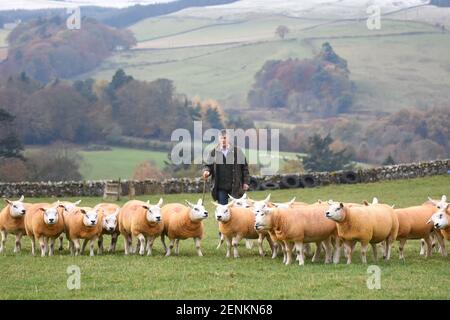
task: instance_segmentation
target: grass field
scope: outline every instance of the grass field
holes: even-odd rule
[[[450,257],[444,258],[434,253],[431,259],[427,260],[419,256],[419,241],[407,242],[406,263],[398,261],[397,244],[390,262],[381,261],[377,264],[381,269],[381,290],[369,290],[366,285],[368,277],[367,266],[361,264],[359,256],[359,245],[354,255],[354,264],[347,266],[342,262],[338,265],[325,265],[308,261],[302,268],[297,265],[283,266],[280,256],[277,260],[259,257],[255,247],[251,250],[240,247],[241,259],[225,259],[225,249],[216,250],[217,238],[217,227],[208,195],[205,204],[211,215],[205,222],[205,236],[202,243],[204,258],[196,257],[192,239],[180,242],[180,256],[163,257],[162,246],[158,240],[155,244],[155,251],[153,257],[123,256],[123,242],[119,237],[118,253],[92,257],[86,256],[70,257],[67,250],[53,257],[31,257],[29,239],[23,238],[23,251],[18,255],[13,254],[13,236],[8,238],[6,255],[0,256],[1,271],[0,276],[0,299],[240,299],[450,299],[450,280],[447,276],[450,262]],[[443,194],[450,194],[450,176],[438,176],[429,178],[355,185],[331,186],[320,188],[276,191],[272,192],[272,200],[283,201],[295,196],[298,200],[312,202],[319,198],[346,201],[359,201],[377,196],[381,201],[401,207],[423,203],[429,195],[436,198]],[[68,275],[66,271],[71,264],[81,268],[81,289],[70,291],[66,286]],[[195,194],[163,195],[165,203],[187,200],[195,201],[200,195]],[[83,205],[93,205],[100,202],[101,198],[83,198]],[[266,192],[252,192],[250,196],[257,199],[264,197]],[[138,199],[149,199],[154,203],[160,196],[143,196]],[[51,201],[55,199],[25,199],[30,202]],[[373,263],[369,252],[369,265]]]
[[[348,61],[352,79],[356,85],[355,111],[367,111],[380,110],[389,112],[413,106],[444,105],[450,97],[442,80],[448,77],[450,70],[450,59],[447,53],[450,46],[448,33],[442,33],[434,26],[435,22],[448,20],[450,10],[436,10],[425,7],[383,17],[381,30],[367,30],[366,21],[340,21],[325,17],[316,20],[275,15],[253,14],[224,19],[198,18],[193,16],[171,15],[143,20],[130,28],[138,38],[138,49],[116,54],[108,59],[96,70],[88,75],[96,78],[109,79],[117,69],[121,67],[138,79],[151,80],[162,77],[173,79],[178,91],[190,95],[217,99],[227,108],[246,108],[246,96],[253,83],[255,74],[267,60],[294,58],[310,58],[319,51],[322,43],[328,41],[339,55]],[[278,25],[285,25],[291,30],[284,41],[276,37],[274,31]],[[265,122],[270,119],[257,119]]]

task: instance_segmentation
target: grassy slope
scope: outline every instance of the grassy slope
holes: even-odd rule
[[[79,153],[83,158],[81,169],[80,171],[85,180],[90,180],[111,179],[115,179],[119,178],[126,179],[132,178],[136,166],[142,162],[150,160],[154,161],[158,167],[163,168],[164,166],[164,160],[167,160],[168,152],[155,151],[124,148],[118,148],[114,147],[111,151],[79,151]],[[283,163],[283,159],[296,159],[295,153],[284,152],[280,152],[281,161],[280,162],[280,167]],[[267,161],[267,157],[260,156],[262,164],[266,165]],[[255,158],[256,154],[254,150],[249,153],[247,151],[247,157],[251,156]]]
[[[407,242],[406,263],[399,262],[396,249],[390,263],[378,262],[381,269],[381,290],[369,290],[366,286],[368,268],[360,263],[358,246],[354,256],[355,264],[348,266],[342,263],[336,266],[308,262],[303,268],[295,264],[287,267],[281,264],[281,259],[259,258],[255,247],[250,252],[241,246],[241,259],[226,259],[224,249],[216,250],[217,238],[217,225],[211,217],[206,220],[206,234],[202,244],[205,257],[196,257],[192,240],[181,242],[180,257],[162,258],[162,245],[156,241],[154,257],[123,256],[122,237],[119,241],[119,251],[115,255],[71,257],[66,250],[63,255],[43,258],[29,256],[29,239],[23,241],[23,252],[17,255],[12,254],[13,237],[9,237],[6,256],[0,256],[1,273],[0,284],[1,288],[0,299],[172,299],[450,299],[449,291],[450,279],[441,275],[447,273],[450,259],[441,257],[436,254],[429,260],[419,257],[419,241]],[[382,201],[399,207],[423,203],[428,195],[435,197],[450,193],[448,175],[429,178],[348,186],[331,186],[322,188],[276,191],[272,192],[272,198],[281,202],[295,196],[300,200],[312,202],[319,198],[347,201],[359,201],[376,196]],[[66,267],[77,264],[81,269],[81,290],[69,291],[66,287],[67,276]],[[163,195],[166,203],[188,199],[194,202],[200,195],[185,194],[181,195]],[[84,198],[83,205],[93,205],[99,202],[100,198]],[[257,199],[266,195],[262,192],[255,192],[250,195]],[[208,194],[206,199],[208,210],[213,213]],[[141,197],[156,202],[159,196]],[[27,199],[35,202],[47,199]],[[369,253],[369,264],[373,263]]]
[[[189,18],[168,16],[145,20],[131,28],[141,40],[179,33],[183,30],[190,30],[198,26],[204,26],[209,20],[211,25],[202,29],[143,42],[138,45],[150,49],[124,52],[108,59],[93,75],[98,78],[110,78],[117,67],[124,67],[127,72],[138,78],[150,80],[162,77],[173,79],[179,91],[194,96],[210,97],[224,101],[229,106],[235,106],[246,102],[246,95],[253,82],[253,77],[267,59],[308,58],[318,51],[322,42],[329,41],[338,53],[348,61],[353,79],[357,84],[357,98],[356,109],[372,109],[390,111],[412,106],[422,106],[430,102],[439,104],[448,101],[449,94],[442,83],[450,71],[450,58],[447,53],[450,45],[448,34],[435,33],[436,29],[422,22],[402,21],[405,16],[394,16],[398,21],[383,18],[381,31],[371,31],[366,28],[365,21],[326,24],[322,21],[296,19],[280,16],[255,16],[239,23],[215,25],[224,21]],[[281,41],[274,36],[274,29],[281,24],[287,25],[291,30],[287,40]],[[174,49],[174,47],[187,45],[195,47]],[[211,45],[217,43],[228,43],[228,45]],[[434,33],[418,35],[417,32]],[[402,33],[410,34],[397,36]]]

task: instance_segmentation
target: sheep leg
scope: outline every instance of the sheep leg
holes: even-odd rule
[[[21,251],[21,240],[22,234],[21,232],[17,232],[19,233],[15,234],[15,246],[14,253],[17,253]]]
[[[168,249],[165,242],[165,235],[163,234],[161,234],[161,241],[165,252],[167,253],[167,249]]]
[[[179,247],[180,239],[176,239],[175,244],[175,255],[177,255],[178,257],[179,253]]]
[[[295,242],[295,250],[296,248],[299,264],[300,266],[304,265],[304,246],[303,242]]]
[[[432,251],[432,246],[430,237],[426,237],[425,239],[424,237],[424,240],[426,244],[426,253],[425,257],[427,258],[431,257]]]
[[[312,258],[312,262],[317,262],[319,260],[322,247],[322,243],[319,241],[320,242],[316,242],[316,249],[314,254]]]
[[[74,249],[74,244],[72,240],[69,240],[69,246],[70,254],[73,255],[75,254]]]
[[[203,254],[201,250],[201,239],[199,237],[195,237],[197,238],[194,238],[194,240],[196,248],[198,255],[198,256],[202,257],[203,255]]]
[[[231,249],[232,243],[231,238],[227,237],[226,238],[226,243],[227,247],[226,252],[226,258],[229,258],[231,255]]]
[[[328,264],[332,262],[332,257],[333,249],[332,245],[331,236],[324,241],[322,242],[325,248],[325,264]]]
[[[292,261],[292,250],[293,246],[292,243],[288,242],[289,241],[284,241],[284,242],[286,249],[286,260],[285,264],[288,265],[290,265]]]
[[[236,236],[232,238],[232,242],[234,258],[239,258],[238,245],[239,241],[241,240],[241,236],[240,235],[236,235]]]
[[[219,242],[216,248],[217,251],[221,246],[224,241],[224,236],[223,234],[219,232]]]
[[[137,235],[138,240],[136,248],[138,248],[139,243],[140,245],[139,254],[142,256],[145,252],[145,236],[141,233]]]
[[[80,253],[83,254],[84,254],[85,249],[89,240],[85,239],[83,239],[83,240]]]
[[[2,236],[0,248],[0,253],[3,253],[5,249],[5,246],[7,238],[7,234],[5,230],[1,230],[1,236]]]
[[[64,249],[63,236],[64,235],[60,235],[59,238],[59,246],[58,250],[61,251],[65,250]]]
[[[132,237],[128,234],[124,233],[124,254],[127,255],[129,254],[130,249],[130,245],[129,238]]]
[[[258,241],[257,239],[259,254],[262,257],[266,256],[265,255],[263,248],[263,242],[265,237],[264,234],[260,233],[258,235]]]
[[[99,255],[103,254],[104,247],[103,246],[103,235],[100,235],[98,238],[98,247],[97,254]]]
[[[442,256],[447,257],[447,253],[445,247],[445,243],[444,239],[442,235],[439,231],[440,230],[436,230],[435,232],[434,230],[434,234],[439,244],[439,252],[440,252]]]
[[[95,242],[97,242],[98,238],[99,237],[95,237],[91,239],[90,242],[90,257],[93,257],[94,255],[94,250]]]
[[[154,241],[156,237],[152,236],[148,236],[147,239],[147,256],[151,256],[152,254],[152,249],[154,242]]]
[[[73,243],[75,251],[75,256],[77,256],[81,254],[80,249],[80,241],[77,237],[77,239],[73,239]]]
[[[55,238],[50,238],[49,240],[50,244],[49,249],[49,256],[53,256],[54,254],[55,239],[56,240]]]
[[[363,264],[367,264],[367,252],[369,243],[365,241],[361,241],[361,256],[362,262]]]
[[[334,264],[338,264],[340,262],[341,248],[341,241],[339,237],[335,237],[335,251],[333,257],[333,262]]]
[[[35,239],[34,235],[32,235],[30,236],[31,244],[31,255],[34,256],[35,256]]]
[[[425,247],[426,243],[425,245],[425,240],[423,239],[420,240],[421,244],[420,253],[419,252],[420,256],[426,255],[425,254],[425,249],[426,251]]]
[[[45,243],[44,236],[40,236],[39,238],[38,236],[38,240],[40,245],[41,253],[41,257],[44,257],[46,253],[46,247]]]
[[[266,234],[265,237],[266,240],[267,238],[267,242],[269,243],[269,245],[273,256],[274,250],[274,243],[270,236],[271,235]]]
[[[273,259],[277,258],[279,245],[276,241],[274,242],[273,243],[272,256],[272,260]]]
[[[354,242],[352,241],[345,240],[344,243],[344,248],[346,252],[347,258],[347,264],[351,264],[352,262],[352,251],[353,253]]]
[[[171,254],[171,252],[174,246],[175,239],[170,239],[170,242],[168,248],[166,252],[166,257],[170,256]]]
[[[283,264],[285,264],[287,259],[287,250],[285,245],[283,241],[282,243],[281,241],[279,242],[283,253]]]
[[[374,262],[376,263],[378,260],[378,256],[377,243],[371,243],[372,250],[373,254]]]
[[[399,239],[399,259],[403,261],[405,261],[404,252],[404,247],[407,241],[407,239],[405,238],[401,238],[403,239]]]
[[[119,234],[115,233],[113,233],[111,237],[111,241],[110,246],[108,252],[113,253],[116,251],[116,246]]]

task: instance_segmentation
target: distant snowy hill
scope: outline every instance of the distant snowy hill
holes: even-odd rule
[[[242,0],[234,3],[220,6],[199,8],[192,8],[176,13],[176,15],[201,16],[210,17],[230,17],[255,13],[266,14],[286,14],[294,16],[312,17],[323,17],[327,14],[334,16],[348,16],[352,15],[357,16],[365,15],[368,7],[372,5],[379,5],[383,13],[400,9],[429,3],[429,0],[333,0]]]

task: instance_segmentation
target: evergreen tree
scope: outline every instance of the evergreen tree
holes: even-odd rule
[[[14,116],[8,113],[6,110],[0,109],[0,127],[2,127],[4,131],[2,133],[2,138],[0,138],[0,158],[16,158],[23,159],[23,157],[20,152],[23,151],[23,146],[17,135],[8,128],[8,123],[14,121]]]

